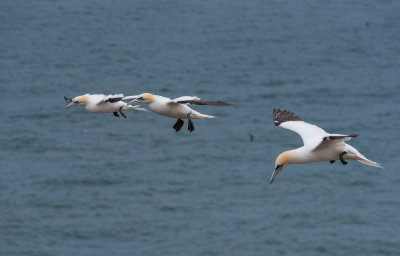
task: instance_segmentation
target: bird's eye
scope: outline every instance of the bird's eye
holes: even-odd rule
[[[143,97],[139,97],[138,100],[144,100],[144,98]]]
[[[78,104],[79,102],[78,101],[74,101],[73,103]]]
[[[279,169],[283,168],[283,164],[279,165],[277,165],[276,170]]]

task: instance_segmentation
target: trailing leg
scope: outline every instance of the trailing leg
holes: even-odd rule
[[[191,119],[188,119],[188,129],[190,132],[194,131],[194,127],[193,123]]]
[[[343,165],[346,165],[347,163],[343,158],[344,155],[348,153],[344,151],[345,152],[343,152],[339,154],[339,158],[340,160]]]
[[[128,118],[126,116],[122,111],[122,106],[119,111],[121,115],[125,118]]]
[[[119,117],[118,113],[117,112],[113,112],[114,116]]]

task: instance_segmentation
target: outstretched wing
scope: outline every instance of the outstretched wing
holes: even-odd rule
[[[330,135],[326,131],[315,125],[310,124],[303,121],[300,117],[289,111],[285,110],[281,111],[279,108],[278,110],[274,109],[273,112],[273,118],[276,126],[279,126],[293,131],[299,134],[301,137],[305,146],[310,146],[314,145],[317,146],[321,142],[324,137]]]
[[[228,103],[220,101],[206,101],[198,100],[200,101],[191,100],[187,100],[178,102],[183,104],[183,103],[195,105],[206,105],[223,106],[228,106],[233,105]]]
[[[320,150],[326,147],[330,146],[335,143],[342,143],[351,139],[352,138],[358,137],[358,135],[356,134],[345,135],[339,134],[330,134],[322,138],[322,141],[312,150],[315,151]]]
[[[117,94],[113,95],[108,95],[103,97],[103,99],[97,104],[101,104],[106,102],[113,103],[120,101],[124,98],[124,95],[122,94]]]
[[[182,96],[171,100],[171,103],[184,103],[184,101],[200,101],[200,98],[196,96]]]
[[[202,100],[199,98],[195,96],[184,96],[171,100],[172,103],[186,104],[197,105],[205,105],[224,106],[228,106],[233,104],[226,103],[221,101],[208,101]]]

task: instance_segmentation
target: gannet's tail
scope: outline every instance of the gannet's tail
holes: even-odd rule
[[[217,118],[214,116],[202,114],[196,111],[192,110],[192,112],[190,114],[190,118],[197,119],[212,118]]]
[[[379,164],[368,159],[364,157],[364,159],[359,159],[358,161],[364,164],[375,167],[382,168],[383,170],[383,167]]]
[[[135,106],[127,104],[126,107],[125,105],[123,110],[136,110],[145,111],[149,111],[146,109],[139,106],[141,105],[135,105]]]
[[[381,165],[368,159],[363,155],[356,149],[350,145],[346,144],[346,152],[350,154],[348,154],[348,159],[352,159],[357,160],[362,163],[366,165],[372,166],[374,167],[383,168]],[[346,158],[347,153],[344,157],[346,160]]]

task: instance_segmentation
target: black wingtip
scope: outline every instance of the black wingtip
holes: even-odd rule
[[[298,116],[294,114],[294,113],[287,110],[285,110],[281,111],[278,107],[278,109],[273,108],[273,120],[275,121],[275,125],[278,126],[282,123],[284,122],[291,121],[302,121],[302,119]]]
[[[67,103],[68,102],[72,102],[72,98],[67,98],[65,95],[64,98]]]

